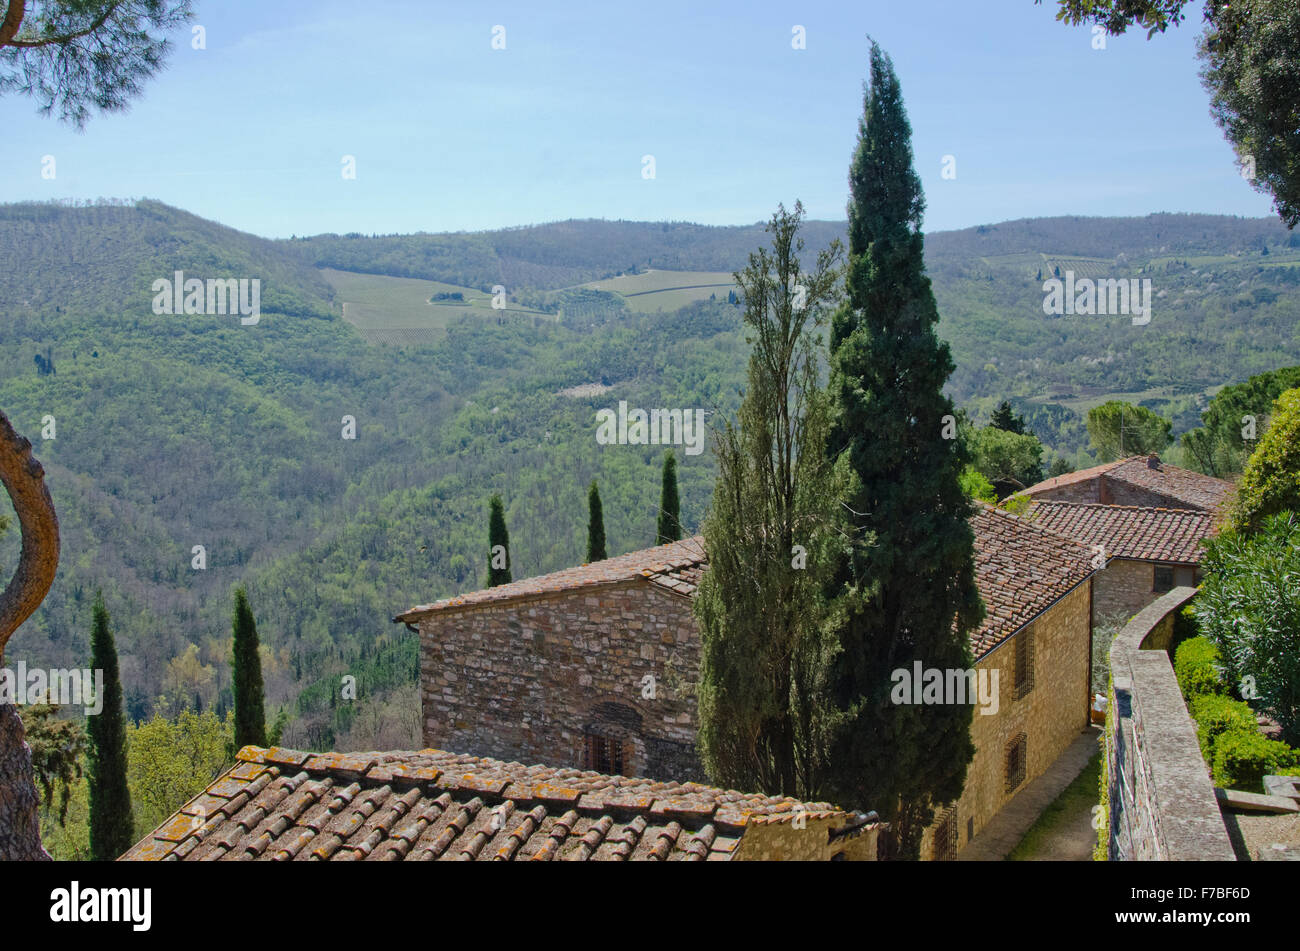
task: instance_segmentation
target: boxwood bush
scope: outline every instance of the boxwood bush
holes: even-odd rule
[[[1222,677],[1222,658],[1216,645],[1205,637],[1199,636],[1186,639],[1176,650],[1174,660],[1174,671],[1184,698],[1189,701],[1198,696],[1210,694],[1226,694],[1227,686]]]
[[[1217,786],[1253,792],[1263,792],[1262,779],[1264,775],[1288,772],[1299,764],[1297,752],[1285,743],[1267,738],[1253,730],[1233,730],[1223,733],[1215,740],[1212,769],[1214,782]]]
[[[1230,732],[1257,732],[1256,715],[1248,704],[1220,694],[1202,694],[1193,698],[1190,704],[1191,715],[1197,726],[1197,736],[1203,757],[1208,764],[1213,762],[1215,741],[1221,736]]]

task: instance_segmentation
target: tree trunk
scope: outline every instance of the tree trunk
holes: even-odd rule
[[[34,780],[30,749],[24,741],[24,730],[16,707],[11,704],[0,704],[0,861],[49,861],[50,857],[43,849],[40,837],[39,802]]]
[[[59,548],[58,522],[40,463],[31,455],[31,444],[14,430],[4,414],[0,412],[0,482],[8,494],[18,519],[22,542],[19,561],[12,579],[0,594],[0,666],[3,662],[5,646],[11,635],[35,611],[45,597],[57,571]],[[0,860],[50,860],[41,846],[38,801],[30,750],[24,741],[24,731],[16,706],[0,703]]]

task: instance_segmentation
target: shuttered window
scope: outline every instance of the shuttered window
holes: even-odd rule
[[[935,827],[931,847],[931,860],[936,861],[954,861],[957,855],[958,835],[958,822],[957,805],[955,804],[940,813],[939,821]]]
[[[1026,758],[1027,736],[1023,732],[1016,735],[1007,745],[1005,752],[1005,792],[1009,793],[1013,791],[1023,783],[1026,773]]]
[[[1014,698],[1018,700],[1029,694],[1034,689],[1034,632],[1032,628],[1027,628],[1015,636],[1015,663]]]

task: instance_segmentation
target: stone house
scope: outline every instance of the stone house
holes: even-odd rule
[[[1089,547],[1105,566],[1094,578],[1093,625],[1126,620],[1175,587],[1198,585],[1203,575],[1199,566],[1203,553],[1202,542],[1217,532],[1216,516],[1213,512],[1057,501],[1034,502],[1024,515],[1048,530],[1070,537]]]
[[[122,861],[610,861],[875,860],[879,827],[871,814],[850,814],[826,804],[560,768],[522,765],[428,749],[417,752],[322,754],[247,746],[232,767],[125,854]]]
[[[1233,486],[1229,482],[1162,462],[1157,455],[1134,456],[1045,480],[1016,494],[1038,501],[1058,501],[1157,508],[1182,509],[1219,513]]]
[[[1233,486],[1230,482],[1166,464],[1155,454],[1127,458],[1043,481],[1017,494],[1031,501],[1027,515],[1045,528],[1071,537],[1093,549],[1105,566],[1094,581],[1093,623],[1124,621],[1176,586],[1193,586],[1201,580],[1202,541],[1214,534]]]
[[[696,678],[700,638],[690,602],[707,561],[698,537],[412,608],[395,619],[420,632],[424,740],[430,746],[478,751],[503,759],[545,763],[634,776],[648,775],[683,781],[704,778],[695,752],[696,707],[688,687]],[[975,713],[972,733],[976,749],[962,798],[941,816],[922,844],[928,857],[952,858],[1012,797],[1049,766],[1088,724],[1093,555],[1084,545],[1007,512],[981,505],[971,519],[976,538],[977,582],[988,611],[985,621],[971,636],[977,671],[998,671],[997,712]]]

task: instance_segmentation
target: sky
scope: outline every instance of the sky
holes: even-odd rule
[[[37,113],[32,99],[0,97],[0,201],[148,197],[261,236],[479,230],[576,218],[691,221],[719,225],[751,224],[800,199],[810,218],[843,219],[871,35],[893,58],[912,124],[915,159],[927,196],[926,231],[1049,215],[1140,215],[1163,211],[1269,216],[1271,203],[1241,178],[1235,156],[1210,116],[1195,53],[1201,13],[1150,41],[1137,29],[1095,48],[1091,28],[1056,22],[1054,0],[859,0],[850,3],[692,0],[632,4],[368,0],[364,5],[323,0],[195,0],[202,45],[189,28],[179,33],[167,67],[126,114],[95,115],[83,132]]]

